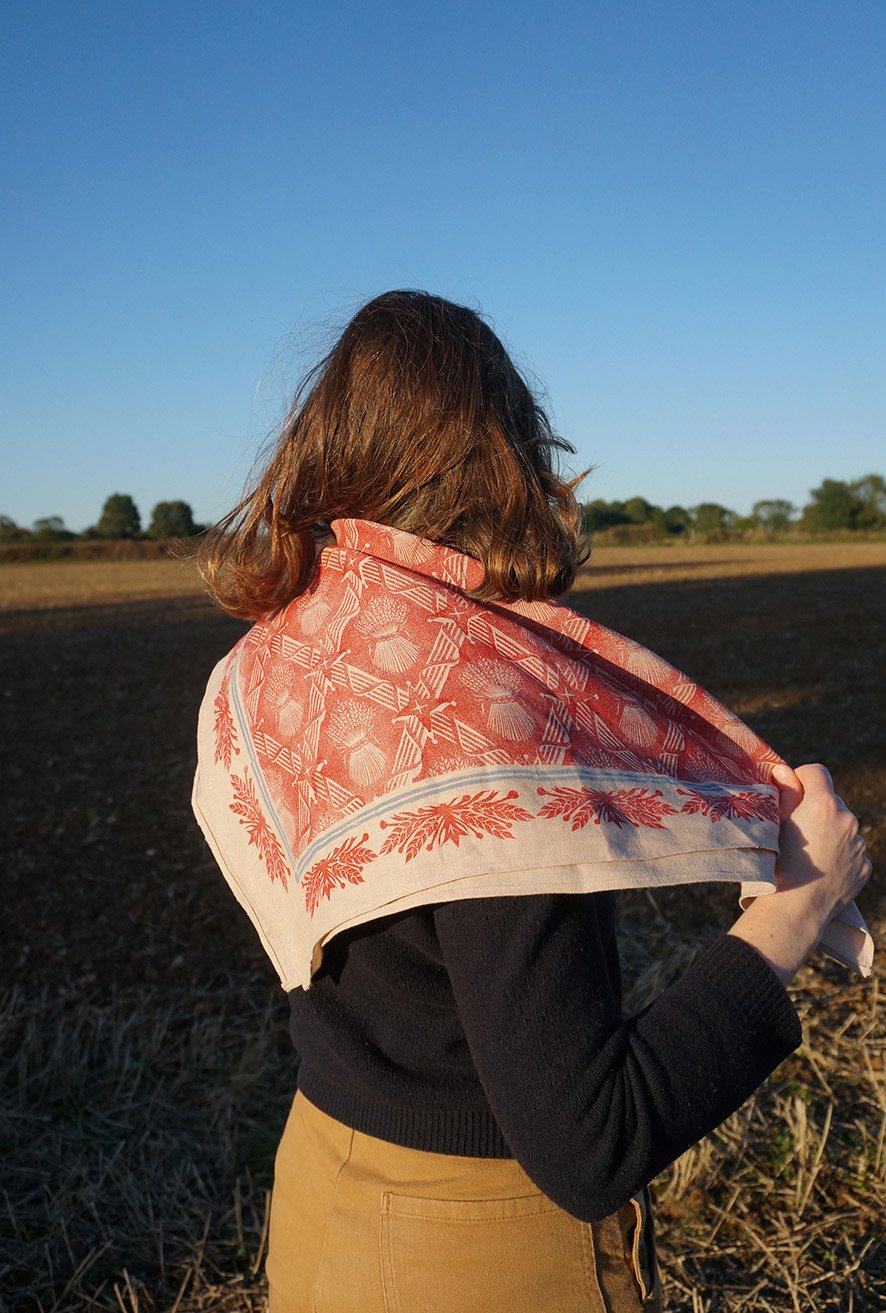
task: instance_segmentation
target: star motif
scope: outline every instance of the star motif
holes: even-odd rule
[[[572,685],[553,691],[547,691],[545,695],[553,700],[555,706],[562,708],[561,715],[565,712],[565,716],[574,724],[582,724],[581,713],[584,707],[592,701],[599,701],[600,697],[599,693],[589,691],[587,685],[583,688]]]
[[[324,769],[327,761],[313,762],[304,757],[293,757],[293,771],[289,787],[296,796],[300,796],[303,800],[313,803],[319,796],[317,784],[325,779]]]
[[[567,686],[559,688],[555,691],[548,692],[548,696],[553,697],[568,708],[589,700],[591,696],[586,688],[581,688],[574,686]]]
[[[427,617],[430,623],[437,623],[450,624],[470,638],[468,631],[470,623],[477,610],[476,605],[469,599],[455,592],[451,597],[438,600],[436,604],[441,608],[439,614]]]
[[[336,687],[338,681],[335,677],[335,666],[348,654],[351,649],[341,652],[325,652],[316,648],[311,655],[310,669],[306,673],[305,679],[316,679],[325,693]]]
[[[430,692],[420,683],[415,685],[410,682],[407,686],[407,700],[401,711],[391,718],[393,722],[402,721],[412,717],[425,732],[426,738],[433,743],[437,743],[437,735],[432,727],[431,720],[433,714],[455,704],[450,701],[436,704]]]
[[[342,558],[339,566],[341,578],[344,583],[350,582],[358,593],[362,593],[365,585],[365,580],[363,576],[363,555],[359,552],[355,552],[348,549],[342,549]]]

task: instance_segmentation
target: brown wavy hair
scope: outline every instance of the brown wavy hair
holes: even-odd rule
[[[466,594],[480,601],[549,599],[566,593],[591,552],[580,541],[581,510],[573,491],[591,469],[566,482],[551,470],[552,449],[576,452],[572,444],[555,434],[543,409],[492,329],[476,311],[422,290],[387,291],[362,305],[327,354],[306,375],[295,394],[273,452],[260,478],[232,511],[206,532],[196,557],[207,590],[220,607],[238,618],[258,620],[273,614],[305,590],[314,572],[319,535],[335,517],[356,517],[396,527],[470,554],[484,564],[483,584]]]

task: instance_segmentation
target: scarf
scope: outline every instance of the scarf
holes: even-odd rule
[[[331,520],[335,543],[319,550],[310,586],[276,614],[253,625],[211,672],[198,717],[198,761],[192,799],[195,815],[226,880],[257,931],[285,989],[309,987],[329,938],[349,927],[416,906],[454,899],[545,892],[575,893],[720,881],[739,882],[741,907],[774,890],[779,828],[778,791],[771,774],[782,758],[712,695],[653,651],[557,602],[498,601],[487,605],[464,595],[483,581],[483,563],[465,553],[391,526],[355,517]],[[870,976],[873,943],[854,903],[828,925],[819,946],[838,961]]]

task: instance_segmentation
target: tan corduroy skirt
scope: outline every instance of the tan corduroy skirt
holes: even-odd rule
[[[271,1207],[267,1269],[271,1313],[455,1313],[466,1308],[482,1313],[656,1313],[662,1309],[653,1219],[647,1187],[601,1223],[586,1223],[565,1212],[538,1189],[514,1159],[470,1158],[411,1149],[355,1131],[318,1109],[297,1091],[277,1153]]]

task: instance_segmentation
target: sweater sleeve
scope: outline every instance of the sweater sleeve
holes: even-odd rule
[[[450,901],[434,909],[436,930],[469,1049],[486,1096],[510,1150],[536,1185],[562,1208],[582,1220],[597,1221],[611,1213],[692,1145],[731,1115],[803,1040],[799,1017],[783,984],[762,956],[745,941],[724,933],[703,951],[683,975],[637,1015],[623,1019],[611,981],[598,916],[600,895],[539,894]]]

